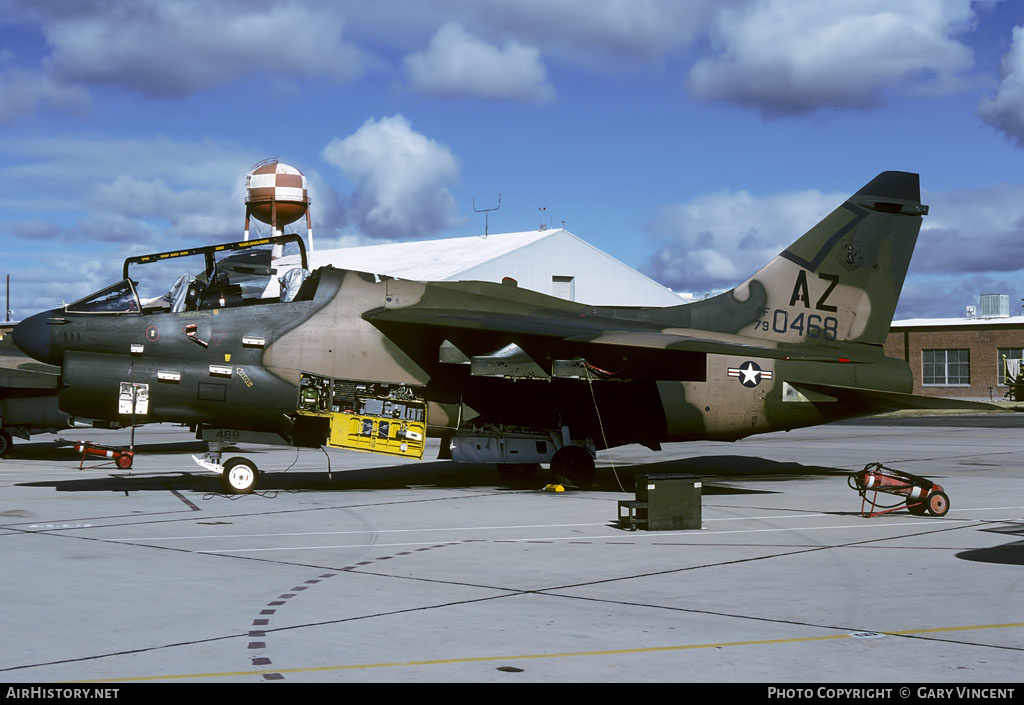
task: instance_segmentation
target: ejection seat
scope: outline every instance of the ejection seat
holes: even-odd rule
[[[294,267],[286,272],[280,279],[281,289],[280,302],[289,302],[295,300],[304,282],[310,275],[310,271],[300,267]]]
[[[175,313],[183,312],[188,309],[191,301],[191,308],[195,308],[195,302],[198,296],[198,290],[192,286],[196,281],[195,277],[191,274],[185,273],[179,276],[168,292],[167,297],[171,301],[170,312]]]

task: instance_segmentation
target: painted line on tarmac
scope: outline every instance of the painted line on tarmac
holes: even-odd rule
[[[271,618],[282,608],[288,605],[291,599],[324,581],[334,577],[340,572],[352,571],[359,567],[368,566],[378,561],[385,561],[404,556],[411,555],[414,551],[402,551],[391,555],[383,556],[349,565],[337,571],[319,574],[315,579],[306,580],[302,585],[295,586],[268,603],[260,611],[258,617],[253,620],[248,636],[266,640],[268,632],[277,631],[271,627]],[[246,648],[255,655],[250,657],[253,666],[273,666],[273,660],[266,655],[267,641],[250,640]],[[281,681],[286,679],[281,671],[266,671],[262,673],[263,681]],[[423,552],[458,544],[442,543],[418,548],[414,552]]]
[[[27,502],[28,501],[73,501],[77,502],[82,500],[84,493],[76,493],[77,496],[54,497],[50,496],[40,497],[5,497],[5,501]],[[98,491],[95,495],[94,493],[91,498],[95,499],[99,493]],[[101,494],[109,496],[109,492],[105,491]]]
[[[112,538],[103,539],[109,541],[149,541],[172,540],[209,539],[240,538],[253,538],[326,535],[341,535],[367,533],[368,529],[325,532],[298,532],[255,534],[224,534],[189,536]],[[416,532],[423,533],[437,531],[463,531],[536,528],[561,528],[585,526],[606,526],[608,522],[587,523],[526,525],[493,526],[473,527],[455,527],[373,530],[376,534],[391,533],[411,533]]]
[[[1019,510],[1024,509],[1024,506],[1010,506],[1006,507],[998,507],[978,508],[956,509],[950,510],[953,512],[961,512],[984,511],[1013,510]]]
[[[193,511],[201,511],[200,507],[196,505],[176,490],[171,488],[169,491],[180,500]]]
[[[283,669],[277,669],[272,671],[258,670],[152,676],[124,677],[76,681],[80,683],[126,682],[258,676],[268,673],[283,674],[288,673],[292,674],[385,668],[461,664],[486,662],[550,659],[560,658],[661,653],[689,650],[748,646],[777,645],[816,642],[865,637],[866,635],[893,636],[911,636],[937,633],[1019,628],[1024,627],[1024,622],[1001,624],[954,626],[879,632],[858,631],[849,633],[804,637],[665,646],[628,649],[487,656],[411,661],[404,661]]]
[[[149,541],[174,541],[206,539],[255,538],[267,538],[305,536],[328,536],[366,533],[366,529],[339,531],[262,533],[256,534],[208,534],[188,536],[136,537],[121,537],[107,538],[102,540],[116,542]],[[398,529],[384,529],[374,530],[377,534],[438,532],[445,531],[483,531],[511,529],[566,528],[570,527],[607,526],[609,521],[601,522],[556,524],[455,527],[445,527]],[[808,513],[787,515],[770,515],[750,517],[723,517],[702,519],[704,523],[747,520],[751,521],[774,520],[794,518],[809,518],[834,516],[834,514],[824,513],[806,514]],[[954,509],[950,512],[962,512],[1024,510],[1024,505],[1004,507],[972,508],[968,509]],[[1013,518],[995,521],[1014,522]],[[672,535],[672,532],[658,532],[663,535]],[[718,533],[701,531],[701,534]]]
[[[919,525],[935,525],[934,520],[923,521],[827,526],[706,531],[698,530],[679,532],[664,531],[639,533],[631,533],[624,536],[622,532],[610,535],[547,537],[513,538],[505,539],[463,539],[447,542],[452,543],[480,542],[489,543],[505,543],[612,540],[627,538],[633,539],[622,543],[633,544],[643,539],[652,538],[664,539],[675,536],[684,538],[751,533],[802,532],[821,530],[868,528],[903,527]],[[217,554],[311,550],[330,550],[356,548],[387,548],[426,545],[437,542],[407,542],[409,543],[373,544],[354,544],[342,545],[217,549],[197,550],[196,553],[207,554]],[[969,524],[980,524],[988,522],[971,519],[949,519],[945,521]]]

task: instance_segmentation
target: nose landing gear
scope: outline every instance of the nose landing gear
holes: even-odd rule
[[[224,444],[221,442],[209,441],[209,451],[201,457],[192,456],[193,460],[202,468],[220,475],[222,487],[227,494],[249,494],[253,492],[257,485],[260,473],[256,464],[246,458],[238,457],[229,458],[222,466],[220,462]]]
[[[224,489],[231,494],[249,494],[255,489],[259,474],[257,466],[250,460],[240,457],[233,457],[224,463],[221,479]]]

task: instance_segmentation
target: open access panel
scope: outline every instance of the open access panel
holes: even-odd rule
[[[328,446],[421,459],[424,451],[426,432],[426,405],[423,387],[391,383],[342,379],[302,373],[300,378],[299,395],[297,410],[300,415],[324,418],[329,420]]]

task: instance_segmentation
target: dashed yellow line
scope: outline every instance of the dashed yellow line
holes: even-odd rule
[[[269,669],[205,673],[115,678],[75,681],[81,683],[129,682],[257,676],[267,674],[291,674],[401,667],[458,664],[485,662],[596,656],[623,655],[744,646],[771,645],[822,641],[855,638],[853,634],[845,633],[823,636],[681,645],[627,649],[477,657],[327,666],[283,669]],[[943,632],[1021,628],[1022,623],[958,626],[878,632],[882,636],[902,636]]]

